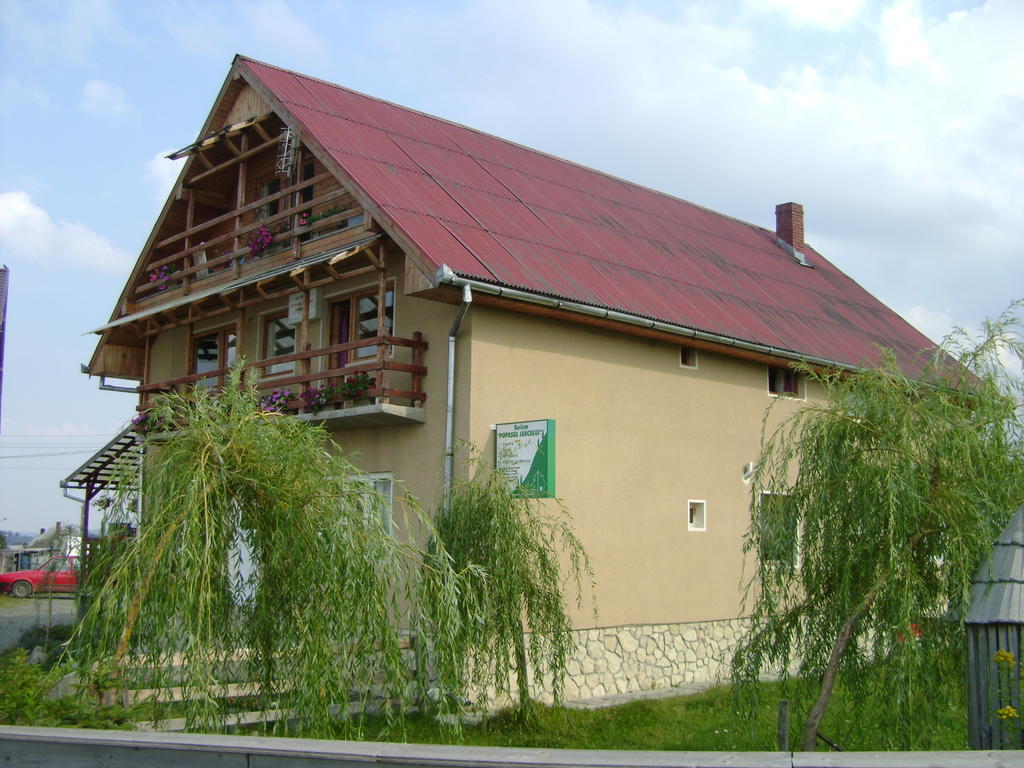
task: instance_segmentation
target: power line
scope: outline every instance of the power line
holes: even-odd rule
[[[29,458],[56,456],[61,456],[95,452],[96,448],[85,448],[76,450],[56,452],[37,453],[27,454],[19,454],[0,456],[0,460],[6,459]]]
[[[101,433],[49,434],[0,434],[0,441],[11,439],[53,440],[82,439],[86,438],[93,439],[103,437],[109,437],[117,432],[113,429],[111,432]]]

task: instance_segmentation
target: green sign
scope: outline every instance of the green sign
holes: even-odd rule
[[[530,496],[549,498],[555,496],[555,421],[549,419],[496,424],[496,468]]]

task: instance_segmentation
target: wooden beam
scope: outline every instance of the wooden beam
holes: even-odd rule
[[[220,141],[243,132],[246,128],[251,127],[259,133],[266,140],[270,139],[259,124],[273,116],[274,112],[268,112],[260,116],[247,119],[225,127],[205,137],[182,149],[168,155],[169,159],[175,160],[192,155],[202,156],[202,152],[212,147]]]
[[[274,201],[307,185],[330,179],[331,175],[327,173],[322,174],[307,182],[302,182],[291,185],[275,194],[260,198],[246,205],[244,199],[245,174],[242,172],[239,186],[238,205],[236,209],[206,221],[194,228],[187,229],[156,243],[155,248],[162,248],[192,234],[197,230],[214,226],[254,210],[267,203]],[[248,166],[243,161],[240,166]],[[327,193],[324,193],[321,198],[330,192],[335,190],[331,190]]]
[[[192,177],[192,178],[185,180],[184,184],[189,186],[193,185],[206,178],[225,169],[233,166],[242,160],[260,153],[277,143],[277,139],[271,139],[270,141],[264,142],[249,150]]]
[[[214,207],[227,207],[232,201],[224,194],[210,190],[193,190],[195,198],[198,203]]]

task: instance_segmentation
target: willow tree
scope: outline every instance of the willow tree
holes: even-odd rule
[[[801,368],[801,372],[824,388],[825,401],[809,404],[764,436],[753,484],[752,519],[744,547],[758,563],[747,593],[753,599],[750,631],[733,659],[734,681],[754,687],[759,673],[798,671],[808,706],[802,749],[815,750],[821,724],[838,676],[866,711],[885,712],[894,746],[907,746],[913,728],[926,735],[944,659],[963,640],[962,622],[972,574],[1013,511],[1024,501],[1024,423],[1021,416],[1021,378],[1007,374],[1006,362],[1023,360],[1017,303],[997,321],[986,324],[981,342],[972,343],[962,331],[952,335],[922,376],[909,377],[888,354],[880,367],[847,373]]]
[[[501,696],[517,698],[521,717],[530,714],[529,672],[551,683],[554,700],[560,701],[568,657],[573,647],[572,628],[565,597],[566,586],[575,587],[577,608],[582,605],[583,581],[593,582],[590,561],[572,526],[570,515],[559,499],[549,508],[530,496],[529,490],[510,483],[507,477],[485,463],[474,453],[464,466],[464,476],[454,483],[436,520],[437,537],[444,542],[453,570],[483,573],[483,578],[467,581],[469,592],[457,607],[463,611],[456,624],[461,632],[453,638],[457,653],[466,655],[465,684],[449,684],[449,688],[469,687],[479,693],[490,687]]]
[[[433,625],[428,618],[459,602],[465,576],[452,571],[449,558],[434,556],[430,567],[422,567],[422,553],[389,532],[386,506],[338,451],[325,430],[261,408],[255,391],[240,384],[238,368],[217,396],[198,389],[186,395],[168,394],[145,418],[148,429],[140,486],[135,482],[137,467],[127,466],[115,508],[138,535],[109,548],[110,558],[92,569],[88,589],[93,599],[70,649],[73,660],[93,678],[105,676],[107,685],[155,688],[182,687],[188,729],[218,729],[225,721],[228,703],[218,682],[248,681],[241,693],[291,712],[302,735],[328,735],[358,728],[358,721],[336,717],[372,697],[382,697],[400,714],[413,698],[404,636],[419,632],[426,647],[440,649],[423,662],[457,683],[463,659],[443,654],[459,625]],[[412,506],[411,518],[429,526]],[[423,598],[439,603],[424,612]],[[456,690],[442,702],[461,696]]]

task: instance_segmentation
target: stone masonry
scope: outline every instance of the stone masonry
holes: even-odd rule
[[[574,631],[577,646],[568,660],[563,697],[566,701],[700,683],[711,683],[728,678],[730,661],[737,642],[747,627],[745,618],[703,622],[623,626]],[[540,700],[551,700],[550,686],[532,680],[532,694]]]

